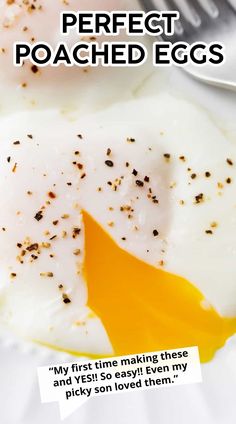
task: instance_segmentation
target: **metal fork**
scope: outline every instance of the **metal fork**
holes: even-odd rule
[[[180,14],[180,20],[176,23],[174,35],[172,37],[162,36],[163,40],[173,42],[180,41],[185,41],[189,43],[200,41],[207,42],[217,41],[225,44],[225,52],[226,60],[224,64],[216,67],[206,65],[202,67],[191,65],[182,68],[193,76],[204,82],[226,88],[236,90],[236,9],[230,0],[200,0],[165,0],[166,10],[177,10]],[[158,6],[158,0],[140,0],[142,6],[146,11],[161,10]],[[186,3],[188,8],[188,15],[186,12]]]

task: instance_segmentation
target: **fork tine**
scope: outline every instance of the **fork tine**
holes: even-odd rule
[[[180,14],[180,18],[179,22],[181,25],[186,36],[187,35],[191,35],[192,31],[192,24],[187,19],[184,14],[180,9],[175,1],[176,0],[165,0],[166,5],[169,10],[174,10],[179,12]],[[180,38],[178,34],[176,33],[175,32],[174,38]]]
[[[180,14],[181,16],[181,11],[176,2],[174,1],[176,0],[165,0],[166,6],[167,4],[167,9],[170,10],[178,11]]]
[[[206,26],[208,22],[209,24],[209,16],[205,9],[204,8],[199,2],[199,0],[192,0],[189,5],[192,12],[192,13],[196,13],[200,19],[201,26],[202,25]]]
[[[236,12],[236,10],[231,3],[227,0],[223,1],[224,0],[213,0],[213,1],[219,12],[219,16],[221,19],[224,18],[229,18],[229,19],[226,19],[227,22],[230,18],[231,16],[232,14],[232,10],[235,14]]]

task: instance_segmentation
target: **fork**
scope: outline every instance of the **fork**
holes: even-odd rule
[[[179,11],[180,15],[180,19],[176,22],[174,35],[170,37],[163,35],[162,40],[173,42],[182,41],[189,43],[200,41],[207,42],[217,41],[225,45],[225,53],[226,59],[225,63],[219,66],[215,67],[208,65],[198,67],[193,65],[189,65],[183,68],[183,69],[196,78],[206,83],[234,90],[236,90],[236,9],[231,0],[186,0],[165,0],[166,7],[165,10],[172,10]],[[162,10],[158,6],[158,0],[139,0],[145,11]]]

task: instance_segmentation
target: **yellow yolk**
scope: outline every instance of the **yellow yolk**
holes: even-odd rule
[[[145,263],[120,248],[112,239],[87,213],[83,212],[85,228],[85,252],[84,273],[88,286],[89,307],[99,316],[103,323],[113,346],[115,355],[122,355],[193,346],[198,346],[202,363],[208,361],[213,357],[216,350],[223,346],[228,338],[236,331],[236,318],[222,318],[212,307],[205,309],[201,306],[204,299],[203,295],[193,285],[183,278],[163,271]]]

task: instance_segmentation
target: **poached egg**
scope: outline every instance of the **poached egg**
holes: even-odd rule
[[[2,119],[0,124],[2,153],[0,193],[3,200],[0,212],[1,277],[1,318],[4,323],[26,337],[63,350],[90,355],[124,354],[194,345],[198,345],[202,361],[208,361],[236,330],[236,291],[233,267],[235,260],[234,234],[236,224],[234,195],[236,150],[205,113],[188,102],[163,94],[158,97],[118,104],[102,112],[72,121],[56,111],[25,112]]]

